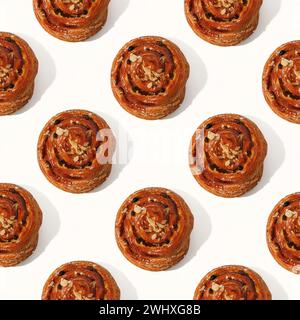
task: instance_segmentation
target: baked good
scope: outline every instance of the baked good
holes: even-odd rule
[[[34,53],[27,43],[24,40],[13,34],[5,32],[0,32],[0,115],[7,115],[13,113],[26,105],[33,95],[34,87],[34,81],[38,71],[38,61]]]
[[[161,188],[145,188],[134,193],[127,198],[119,209],[116,220],[115,229],[116,241],[123,255],[132,263],[140,268],[152,271],[158,271],[165,270],[173,266],[183,259],[189,249],[190,235],[193,228],[193,224],[194,218],[189,208],[183,199],[177,194],[167,189]]]
[[[222,114],[210,118],[199,126],[192,138],[190,149],[190,167],[193,175],[197,182],[206,190],[218,196],[225,197],[237,197],[244,194],[256,186],[262,176],[263,170],[263,165],[267,152],[267,143],[263,135],[257,126],[250,120],[242,116],[234,114]]]
[[[194,300],[271,300],[272,298],[271,294],[265,282],[257,273],[250,269],[243,266],[233,265],[223,266],[211,271],[202,279],[197,288],[194,295]]]
[[[294,123],[300,123],[300,58],[299,54],[300,50],[300,41],[292,41],[281,46],[275,50],[268,60],[264,68],[262,85],[263,83],[263,91],[266,101],[274,112],[282,118]]]
[[[113,63],[111,74],[111,83],[114,96],[122,107],[128,112],[139,118],[150,120],[162,118],[175,111],[184,100],[186,83],[189,76],[189,65],[185,57],[178,47],[170,41],[161,37],[151,36],[146,36],[135,39],[126,44],[118,53]]]
[[[38,161],[41,169],[47,179],[55,186],[65,191],[75,193],[81,193],[88,192],[102,184],[110,174],[112,166],[112,159],[115,148],[115,139],[111,130],[106,122],[99,116],[89,111],[83,110],[70,110],[58,114],[48,121],[40,135],[38,143]]]
[[[29,192],[17,185],[5,183],[1,183],[0,186],[0,266],[5,267],[13,266],[18,264],[30,256],[36,248],[38,241],[38,235],[42,220],[42,212],[37,202]]]
[[[99,265],[92,262],[82,261],[74,261],[63,265],[56,269],[50,276],[43,287],[42,300],[120,300],[120,290],[116,282],[109,271]]]
[[[188,23],[196,34],[204,40],[210,43],[221,46],[229,46],[236,45],[249,37],[254,32],[257,27],[259,19],[259,11],[263,1],[261,0],[185,0],[185,12]]]
[[[270,252],[276,261],[284,268],[296,274],[300,274],[300,193],[296,193],[287,196],[280,201],[274,208],[269,217],[267,227],[267,241]]]
[[[41,25],[48,33],[57,38],[65,41],[74,42],[83,41],[98,33],[102,28],[107,20],[109,0],[33,0],[34,11],[37,19]]]

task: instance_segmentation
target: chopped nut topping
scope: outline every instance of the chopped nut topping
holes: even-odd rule
[[[289,218],[294,217],[292,216],[297,215],[297,213],[288,209],[287,209],[285,213],[285,216]]]
[[[212,289],[213,291],[217,291],[223,289],[224,287],[225,286],[219,285],[216,283],[212,283]]]
[[[208,132],[207,136],[209,140],[215,140],[213,139],[219,140],[220,139],[220,135],[218,134],[213,133],[215,132],[209,131]]]
[[[5,229],[9,229],[14,223],[14,219],[16,218],[12,219],[8,219],[1,215],[0,216],[0,222],[2,226]]]
[[[281,64],[285,67],[289,65],[291,62],[291,61],[285,58],[282,58],[281,60]]]
[[[213,4],[216,6],[214,7],[221,8],[225,8],[225,12],[224,14],[223,12],[222,14],[223,10],[221,12],[222,15],[225,14],[227,11],[226,9],[231,9],[233,5],[236,1],[237,0],[218,0],[217,3]]]
[[[134,212],[138,214],[142,213],[140,212],[145,212],[146,210],[146,209],[141,207],[137,205],[135,205],[134,208]]]
[[[160,77],[160,74],[143,65],[142,67],[144,71],[146,78],[146,80],[149,80],[153,82],[157,81]]]
[[[77,155],[81,155],[84,154],[87,149],[87,147],[81,145],[72,140],[69,140],[70,143],[73,148],[74,148]]]
[[[61,127],[57,127],[56,129],[56,133],[58,136],[62,136],[63,134],[67,134],[68,132],[68,130],[60,128]]]
[[[230,160],[232,160],[238,157],[242,152],[243,151],[241,151],[239,146],[234,149],[230,149],[228,145],[227,144],[223,145],[225,144],[220,144],[221,147],[224,155]]]
[[[70,281],[66,279],[62,278],[60,282],[60,285],[63,286],[61,287],[72,286],[72,281]]]
[[[142,60],[142,57],[140,56],[134,55],[136,54],[131,53],[129,59],[133,64],[134,62]]]

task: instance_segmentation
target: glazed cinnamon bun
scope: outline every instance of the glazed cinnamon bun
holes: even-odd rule
[[[293,41],[280,46],[269,58],[265,66],[263,74],[263,91],[266,101],[274,112],[285,120],[295,123],[300,123],[300,54],[299,56],[300,48],[300,41]]]
[[[34,87],[34,81],[38,71],[38,61],[34,53],[28,44],[24,40],[13,34],[5,32],[0,32],[0,115],[7,115],[13,113],[26,105],[33,95]]]
[[[190,235],[193,228],[193,224],[194,218],[189,208],[183,199],[175,193],[167,189],[161,188],[147,188],[138,191],[129,196],[122,205],[118,212],[116,220],[115,232],[117,243],[122,253],[129,261],[140,268],[152,271],[158,271],[165,270],[173,266],[183,259],[189,249]]]
[[[217,268],[208,273],[200,282],[194,294],[194,300],[271,300],[272,298],[271,294],[265,282],[257,273],[250,269],[243,266],[231,265]]]
[[[113,134],[107,123],[99,116],[91,112],[84,110],[70,110],[58,114],[48,121],[40,135],[38,143],[38,160],[41,169],[48,181],[57,187],[65,191],[75,193],[81,193],[88,192],[102,184],[107,179],[110,174],[112,166],[112,159],[115,148],[115,139]]]
[[[126,44],[118,53],[113,63],[111,75],[111,83],[113,92],[115,97],[121,106],[128,112],[139,118],[150,120],[162,118],[173,112],[180,106],[184,99],[186,83],[189,76],[189,65],[185,57],[178,47],[170,41],[160,37],[148,36],[135,39]]]
[[[19,186],[12,184],[1,183],[0,186],[0,266],[6,267],[13,266],[18,264],[30,256],[36,248],[38,241],[38,235],[42,220],[42,212],[37,202],[29,192]]]
[[[82,261],[75,261],[63,265],[56,269],[50,276],[44,286],[42,296],[42,300],[120,300],[120,290],[116,282],[109,271],[99,265],[92,262]]]
[[[185,0],[185,10],[187,21],[195,33],[200,37],[206,41],[219,46],[229,46],[236,45],[249,37],[254,32],[257,27],[259,19],[259,11],[263,1],[261,0]]]
[[[280,201],[274,208],[269,217],[267,227],[267,241],[270,252],[276,261],[284,268],[296,274],[300,274],[300,193],[296,193],[287,196]]]
[[[74,42],[83,41],[98,33],[102,28],[107,20],[109,0],[33,0],[34,11],[37,19],[41,25],[48,33],[57,38],[66,41]]]
[[[192,139],[190,149],[190,165],[192,173],[197,182],[206,190],[218,196],[225,197],[237,197],[244,194],[256,186],[263,174],[263,165],[267,152],[267,143],[263,135],[257,126],[253,122],[246,118],[239,115],[231,114],[216,115],[202,123],[196,131]]]

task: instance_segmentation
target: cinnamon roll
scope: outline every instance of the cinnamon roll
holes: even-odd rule
[[[30,256],[36,248],[38,241],[38,235],[42,220],[42,212],[37,202],[29,192],[19,186],[12,184],[1,183],[0,186],[0,266],[5,267],[13,266],[18,264]]]
[[[250,269],[243,266],[229,265],[231,266],[223,266],[215,269],[210,272],[202,279],[197,288],[194,295],[194,300],[271,300],[272,298],[271,294],[265,282],[257,273]]]
[[[92,262],[80,261],[75,261],[63,265],[56,269],[50,276],[44,286],[42,296],[42,300],[120,300],[120,290],[116,282],[109,271],[99,265]]]
[[[296,274],[300,274],[300,193],[296,193],[287,196],[280,201],[274,208],[269,217],[267,227],[267,241],[270,252],[276,261],[284,268]]]
[[[201,124],[193,136],[190,148],[190,165],[192,173],[199,184],[208,191],[218,196],[225,197],[237,197],[242,195],[256,186],[262,176],[263,170],[263,165],[267,152],[267,143],[263,135],[257,126],[253,122],[246,118],[239,115],[231,114],[225,114],[212,117]]]
[[[132,263],[140,268],[152,271],[158,271],[165,270],[173,266],[183,259],[189,249],[190,235],[193,228],[193,224],[194,218],[189,208],[183,199],[175,193],[167,189],[161,188],[147,188],[138,191],[129,196],[124,202],[118,212],[116,220],[115,230],[116,240],[119,247],[124,256]]]
[[[147,36],[132,40],[121,49],[114,60],[111,73],[111,83],[113,92],[115,97],[121,106],[128,112],[139,118],[150,120],[162,118],[175,111],[184,100],[186,83],[189,76],[189,65],[185,57],[178,47],[173,43],[164,38],[151,36]]]
[[[40,135],[38,143],[38,159],[41,170],[49,181],[57,187],[65,191],[75,193],[82,193],[90,191],[104,182],[110,174],[112,166],[112,159],[115,148],[115,139],[111,130],[106,122],[99,116],[91,112],[83,110],[70,110],[61,113],[53,117],[45,126]]]
[[[38,61],[34,53],[27,43],[24,40],[13,34],[5,32],[0,32],[0,116],[13,113],[26,105],[33,95],[34,87],[34,81],[38,71]]]
[[[293,41],[280,46],[269,58],[265,66],[263,74],[263,91],[266,101],[274,112],[282,118],[291,122],[300,124],[300,54],[299,56],[300,48],[300,41]]]
[[[257,27],[259,19],[259,11],[263,1],[261,0],[185,0],[185,10],[187,21],[195,33],[204,40],[210,43],[221,46],[229,46],[236,45],[246,39],[254,32]]]
[[[37,19],[43,28],[51,35],[59,39],[72,42],[83,41],[94,35],[101,30],[107,20],[109,0],[33,0],[34,11]]]

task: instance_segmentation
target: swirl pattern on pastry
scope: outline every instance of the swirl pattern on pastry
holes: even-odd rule
[[[109,0],[33,0],[34,11],[37,19],[43,28],[51,35],[59,39],[72,42],[83,41],[96,34],[104,25],[107,19]]]
[[[39,138],[38,145],[38,159],[41,170],[49,181],[57,187],[65,191],[75,193],[82,193],[90,191],[104,182],[110,174],[112,166],[112,159],[115,148],[115,139],[111,130],[105,121],[97,115],[91,112],[84,110],[70,110],[61,113],[51,118],[42,131]]]
[[[183,259],[189,249],[190,236],[193,226],[194,218],[189,208],[183,199],[178,195],[168,189],[160,188],[147,188],[138,191],[129,196],[122,205],[118,212],[115,227],[116,240],[119,247],[124,256],[132,263],[139,267],[147,270],[156,271],[165,270],[173,266]]]
[[[111,84],[114,95],[121,106],[128,112],[140,118],[150,120],[162,118],[176,110],[184,100],[186,83],[189,76],[189,65],[185,57],[178,47],[173,43],[164,38],[151,36],[147,36],[132,40],[123,47],[117,55],[113,63],[111,75]]]
[[[269,249],[275,260],[284,268],[296,274],[300,274],[300,193],[296,193],[287,196],[276,205],[269,217],[267,227],[267,241]]]
[[[259,11],[262,4],[262,0],[185,0],[185,11],[187,20],[194,32],[200,37],[206,41],[219,46],[229,46],[238,44],[250,36],[254,32],[257,27],[259,19]]]
[[[120,300],[120,290],[116,282],[109,271],[99,265],[92,262],[82,261],[75,261],[63,265],[56,269],[49,277],[44,286],[42,296],[42,300]]]
[[[38,234],[42,221],[42,213],[36,201],[30,193],[17,185],[2,183],[0,186],[0,266],[7,267],[17,265],[31,255],[37,246],[38,238]]]
[[[258,274],[252,270],[243,266],[231,265],[229,266],[223,266],[215,269],[210,272],[202,279],[197,288],[194,295],[194,300],[271,300],[272,298],[271,294],[266,284]]]
[[[13,34],[5,32],[0,32],[0,115],[5,115],[13,113],[25,105],[32,98],[34,87],[34,81],[38,71],[38,61],[34,53],[27,43],[24,40]]]
[[[261,178],[263,171],[263,163],[267,153],[267,144],[262,133],[254,123],[248,119],[239,115],[231,114],[225,114],[211,117],[199,126],[192,139],[190,149],[190,165],[192,173],[199,184],[208,191],[218,196],[225,197],[238,197],[255,187]]]
[[[293,41],[280,46],[269,58],[265,66],[263,74],[263,91],[266,101],[274,112],[282,118],[291,122],[300,124],[300,41]]]

